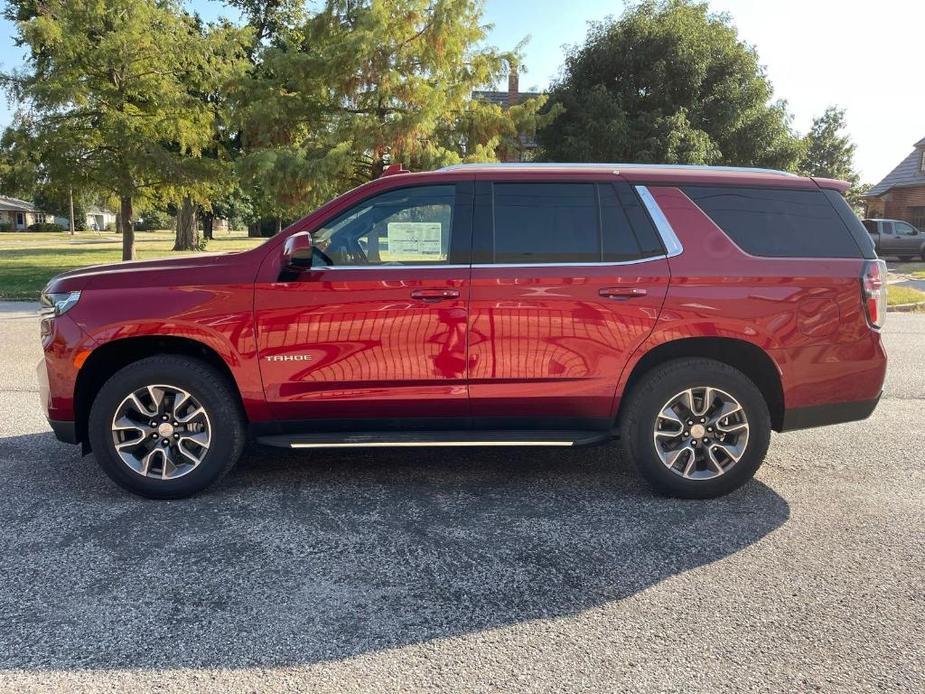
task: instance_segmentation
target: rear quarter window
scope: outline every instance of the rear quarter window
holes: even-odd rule
[[[755,256],[830,258],[848,257],[857,258],[862,256],[861,250],[839,214],[822,190],[798,190],[705,186],[688,186],[683,189],[686,195],[726,233],[743,250]]]

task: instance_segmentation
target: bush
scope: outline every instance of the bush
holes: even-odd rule
[[[150,231],[170,229],[174,227],[175,223],[173,219],[166,213],[159,211],[149,211],[144,213],[141,219],[135,222],[134,227],[135,231]]]
[[[27,227],[28,231],[39,232],[60,232],[64,231],[64,227],[55,223],[44,222],[40,223],[36,223],[32,224]]]
[[[13,230],[12,227],[12,223],[8,222],[4,222],[0,223],[0,232],[9,232]]]
[[[115,231],[116,227],[115,223],[111,222],[110,222],[106,224],[105,225],[104,231]]]

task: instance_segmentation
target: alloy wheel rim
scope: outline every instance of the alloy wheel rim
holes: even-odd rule
[[[211,424],[207,412],[198,400],[187,391],[176,386],[161,384],[153,384],[137,389],[123,399],[116,409],[112,422],[112,438],[116,453],[127,467],[140,476],[163,480],[175,479],[188,474],[199,466],[208,452],[211,442]]]
[[[662,407],[656,416],[653,437],[655,449],[663,465],[674,473],[686,479],[701,480],[713,479],[725,474],[739,462],[747,449],[749,434],[749,425],[744,409],[736,399],[725,391],[709,386],[701,386],[684,390],[670,398]]]

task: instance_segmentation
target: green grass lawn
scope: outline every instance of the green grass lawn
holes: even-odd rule
[[[925,279],[925,262],[917,261],[913,262],[903,262],[891,263],[891,270],[897,274],[901,274],[910,276],[916,279]]]
[[[895,285],[888,285],[888,305],[895,305],[921,302],[925,301],[925,293],[910,287],[902,287]]]
[[[121,237],[111,232],[78,232],[73,237],[66,233],[23,232],[19,233],[0,233],[0,299],[35,300],[51,277],[64,271],[92,265],[121,261]],[[172,251],[174,232],[169,231],[136,232],[136,253],[138,260],[180,256],[189,253]],[[217,232],[214,239],[208,242],[206,253],[246,250],[262,243],[265,239],[249,238],[241,232],[225,233]]]

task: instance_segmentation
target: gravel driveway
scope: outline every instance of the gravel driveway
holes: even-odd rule
[[[889,315],[886,337],[891,363],[886,395],[867,422],[777,436],[757,480],[729,497],[703,503],[653,497],[611,446],[569,451],[542,449],[383,450],[302,454],[263,450],[251,454],[215,491],[191,500],[151,503],[117,490],[78,449],[55,442],[38,409],[33,367],[40,353],[32,304],[0,304],[0,691],[277,691],[354,692],[421,691],[630,691],[639,692],[924,691],[925,671],[925,315]]]

